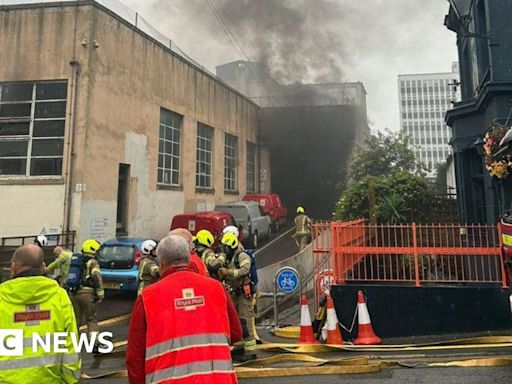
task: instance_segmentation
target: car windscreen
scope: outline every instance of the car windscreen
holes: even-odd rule
[[[133,259],[134,253],[133,247],[129,246],[105,246],[101,248],[99,253],[98,258],[100,262],[107,262],[126,261],[130,261]]]
[[[243,206],[219,206],[217,210],[222,211],[229,212],[234,217],[235,221],[239,224],[243,224],[247,222],[247,218],[248,214],[247,208]]]
[[[256,218],[260,216],[264,216],[265,215],[259,205],[254,205],[250,207],[249,206],[249,210],[251,218]]]

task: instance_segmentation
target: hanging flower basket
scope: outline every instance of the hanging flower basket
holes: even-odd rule
[[[499,143],[505,135],[509,128],[498,122],[494,122],[489,130],[485,135],[483,149],[484,147],[485,159],[485,166],[490,175],[502,179],[506,178],[512,169],[512,159],[510,155],[505,156],[501,158],[493,158],[494,154],[499,150]]]

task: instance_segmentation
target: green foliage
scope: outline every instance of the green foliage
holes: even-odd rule
[[[406,209],[405,202],[399,195],[393,192],[388,196],[385,195],[381,197],[380,201],[377,208],[378,216],[383,217],[383,221],[387,222],[391,224],[397,224],[405,222],[406,219],[405,216]]]
[[[431,186],[423,178],[407,172],[398,171],[393,174],[376,177],[372,176],[366,177],[349,185],[338,202],[333,217],[338,220],[353,220],[359,218],[369,218],[368,181],[373,182],[377,203],[376,209],[377,217],[377,222],[393,224],[415,221],[419,222],[428,221],[429,206],[434,199]]]
[[[350,181],[358,181],[370,176],[375,177],[390,176],[396,172],[406,172],[419,175],[422,175],[424,170],[420,165],[415,162],[414,154],[409,147],[409,137],[402,133],[395,133],[388,131],[385,133],[379,133],[370,137],[362,148],[359,148],[358,153],[351,165],[349,171],[349,177]]]

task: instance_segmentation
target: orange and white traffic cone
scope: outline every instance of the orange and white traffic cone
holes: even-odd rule
[[[343,344],[343,338],[342,340],[341,332],[339,327],[339,323],[334,306],[332,298],[327,294],[327,313],[326,320],[327,336],[326,340],[328,344],[336,345]]]
[[[302,295],[301,300],[301,315],[300,332],[299,343],[304,344],[315,344],[319,342],[315,338],[313,330],[311,318],[307,301],[306,295]]]
[[[358,292],[358,335],[353,344],[360,345],[370,345],[381,344],[381,338],[374,333],[366,303],[363,294],[363,293],[360,289]]]

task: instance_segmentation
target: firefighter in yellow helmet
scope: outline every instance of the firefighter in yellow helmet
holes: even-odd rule
[[[73,307],[65,290],[60,287],[57,282],[43,276],[45,267],[43,250],[37,245],[27,244],[19,248],[15,251],[11,261],[11,279],[0,285],[0,329],[22,332],[21,339],[23,346],[22,354],[18,356],[8,356],[0,353],[0,383],[8,384],[27,383],[46,383],[50,384],[65,383],[79,383],[80,378],[81,360],[80,354],[73,345],[73,336],[77,337],[78,333]],[[53,345],[50,352],[45,351],[41,345],[37,346],[32,345],[33,334],[37,334],[44,339],[46,333],[51,335],[57,332],[65,333],[65,344],[59,346],[67,351],[63,353],[54,353]],[[7,343],[14,340],[8,336],[3,342]]]
[[[196,253],[202,260],[206,266],[210,276],[220,281],[220,277],[218,274],[219,269],[225,264],[225,256],[221,254],[217,255],[213,250],[212,247],[215,243],[215,239],[212,233],[207,230],[203,229],[198,231],[193,241],[194,243]]]
[[[220,268],[218,273],[223,280],[229,285],[232,300],[241,321],[243,334],[243,340],[240,342],[243,346],[246,359],[255,358],[256,341],[252,324],[254,320],[253,287],[251,283],[251,258],[239,244],[238,238],[233,233],[225,233],[220,241],[223,248],[221,255],[225,255],[226,262],[225,267]]]
[[[141,246],[142,259],[139,266],[139,270],[138,281],[139,279],[138,293],[136,294],[140,295],[143,289],[159,280],[159,267],[156,260],[156,254],[157,242],[150,239],[143,242]]]
[[[104,290],[102,278],[98,261],[96,260],[96,256],[100,249],[100,243],[92,238],[84,241],[81,248],[81,252],[84,259],[82,276],[79,288],[76,293],[71,293],[70,296],[74,308],[78,326],[80,326],[83,316],[85,316],[88,334],[91,336],[94,332],[99,332],[97,315],[98,305],[104,300]],[[97,354],[99,343],[98,338],[96,338],[93,352]]]
[[[306,215],[303,206],[298,206],[296,212],[297,214],[295,218],[295,234],[292,236],[294,237],[298,247],[300,252],[308,245],[311,240],[311,230],[312,222],[310,218]]]

